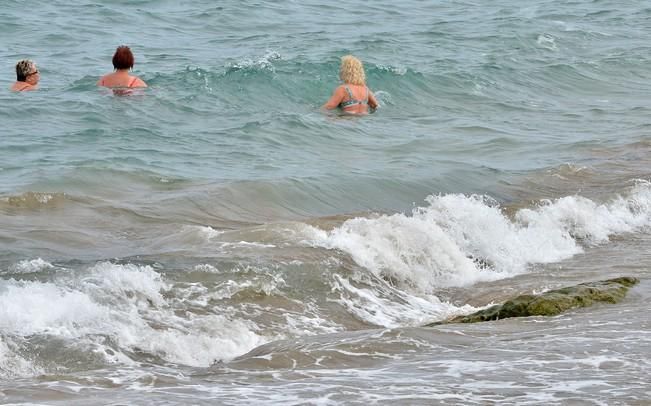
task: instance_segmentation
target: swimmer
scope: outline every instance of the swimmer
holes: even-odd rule
[[[17,78],[15,83],[11,86],[10,90],[17,92],[34,90],[38,89],[38,83],[40,79],[40,75],[35,63],[30,60],[21,60],[16,65],[16,74]]]
[[[378,103],[372,92],[368,88],[365,83],[365,74],[362,62],[358,59],[351,55],[347,55],[341,58],[340,74],[340,78],[344,83],[336,88],[331,97],[323,106],[324,109],[331,110],[339,107],[343,112],[351,114],[368,114],[369,109],[374,110],[378,107]]]
[[[134,57],[129,47],[124,45],[117,48],[112,60],[115,72],[107,74],[101,77],[97,84],[99,86],[110,88],[143,88],[147,87],[146,83],[136,76],[129,75],[129,70],[133,68],[134,64]]]

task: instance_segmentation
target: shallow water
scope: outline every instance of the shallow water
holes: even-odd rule
[[[400,8],[381,0],[362,8],[318,2],[224,2],[116,1],[109,4],[74,1],[36,2],[27,13],[22,2],[5,1],[0,9],[0,50],[4,64],[0,87],[11,86],[13,63],[22,58],[35,59],[41,72],[40,91],[0,96],[0,402],[44,404],[369,404],[643,404],[651,399],[648,301],[651,210],[649,114],[649,8],[644,2],[581,1],[524,5],[502,0],[490,4],[402,2]],[[516,296],[621,275],[635,276],[641,280],[622,304],[593,306],[552,318],[513,319],[474,325],[421,326]],[[351,52],[365,62],[368,82],[382,106],[368,117],[345,117],[318,111],[336,85],[339,57]],[[122,42],[131,45],[136,57],[135,72],[150,85],[146,91],[123,98],[95,88],[97,77],[109,71],[112,52]]]

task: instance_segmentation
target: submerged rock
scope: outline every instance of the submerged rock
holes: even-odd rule
[[[537,295],[521,295],[500,305],[496,305],[469,315],[455,317],[446,321],[429,324],[429,326],[451,323],[470,323],[514,317],[541,316],[553,316],[573,308],[586,307],[591,305],[595,302],[617,303],[624,298],[629,288],[639,282],[638,278],[630,277],[622,277],[608,280],[580,284],[575,286],[553,290]]]

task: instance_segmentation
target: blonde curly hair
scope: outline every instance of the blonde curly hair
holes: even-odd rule
[[[33,61],[29,60],[20,60],[16,65],[16,69],[17,81],[25,81],[28,75],[30,75],[34,70],[35,65]]]
[[[362,62],[357,58],[351,55],[346,55],[341,58],[340,74],[340,78],[343,82],[355,85],[365,85],[365,74]]]

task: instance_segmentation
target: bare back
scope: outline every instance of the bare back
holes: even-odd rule
[[[129,75],[128,71],[124,70],[119,70],[115,72],[104,76],[98,81],[97,85],[110,88],[138,88],[147,87],[146,83],[136,76]]]
[[[377,108],[378,104],[372,92],[364,85],[343,84],[336,88],[332,96],[324,106],[327,109],[341,108],[344,112],[352,114],[367,114],[369,111],[369,107],[373,109]]]

